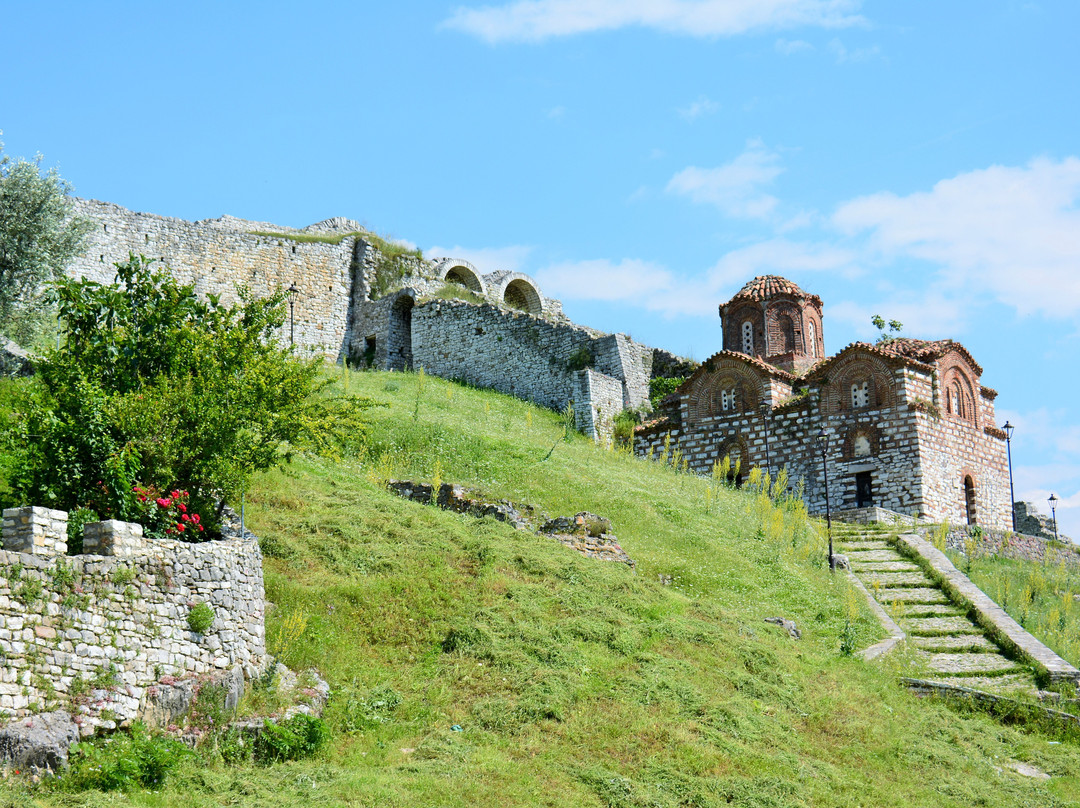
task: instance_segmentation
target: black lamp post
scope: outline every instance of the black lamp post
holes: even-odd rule
[[[823,426],[817,435],[820,442],[823,473],[827,523],[827,529],[829,549],[828,557],[830,570],[835,572],[835,561],[833,549],[833,541],[831,529],[831,508],[828,487],[827,459],[828,445],[828,437]]]
[[[1059,539],[1058,534],[1058,527],[1056,517],[1056,506],[1058,499],[1052,492],[1048,500],[1051,508],[1054,527],[1054,533],[1056,542]]]
[[[290,346],[294,345],[295,322],[294,317],[294,309],[295,301],[300,291],[293,282],[286,291],[288,298],[290,314]]]
[[[760,404],[760,410],[764,432],[766,453],[766,472],[771,474],[771,460],[769,439],[768,418],[771,411],[770,401],[768,397],[763,397]]]
[[[1008,463],[1010,486],[1010,498],[1012,525],[1013,532],[1016,532],[1015,494],[1014,495],[1013,475],[1011,463],[1011,436],[1015,428],[1007,420],[1001,429],[1006,433]]]

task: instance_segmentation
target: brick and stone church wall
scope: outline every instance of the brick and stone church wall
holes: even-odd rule
[[[0,552],[0,653],[4,661],[0,677],[0,714],[20,716],[58,708],[72,708],[84,723],[107,726],[134,718],[149,692],[164,677],[180,678],[238,667],[249,678],[259,675],[266,665],[262,557],[257,540],[252,536],[199,543],[143,539],[140,526],[111,521],[88,527],[87,542],[112,555],[66,555],[67,513],[41,508],[19,508],[4,511],[4,550]],[[215,614],[209,629],[199,635],[190,629],[187,616],[196,604],[207,603]]]

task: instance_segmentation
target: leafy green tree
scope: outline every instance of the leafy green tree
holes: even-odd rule
[[[54,285],[67,340],[46,355],[22,405],[11,442],[15,457],[10,486],[17,501],[65,509],[88,508],[101,517],[143,522],[152,532],[179,533],[184,539],[213,533],[224,502],[238,498],[254,472],[287,462],[296,447],[330,455],[359,447],[367,433],[363,413],[370,401],[334,393],[333,380],[322,372],[322,359],[299,359],[276,339],[285,317],[285,293],[257,300],[241,288],[239,304],[226,306],[215,296],[200,300],[191,285],[180,284],[166,271],[154,270],[147,258],[131,256],[128,262],[116,265],[118,283],[104,285],[88,280],[61,279]]]
[[[879,333],[877,344],[888,344],[901,337],[903,327],[902,322],[894,319],[887,321],[879,315],[874,314],[871,319],[872,324],[878,329]],[[888,331],[885,330],[887,325]]]
[[[3,155],[3,143],[0,141],[0,331],[25,344],[30,344],[40,333],[48,311],[45,284],[59,278],[67,262],[79,253],[92,224],[89,220],[72,216],[71,185],[61,178],[54,168],[42,174],[40,154],[34,162]]]

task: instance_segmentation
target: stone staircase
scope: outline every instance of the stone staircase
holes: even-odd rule
[[[1037,690],[1035,678],[1030,668],[1006,656],[981,627],[968,618],[965,612],[955,606],[937,584],[914,562],[902,555],[887,540],[886,529],[873,525],[852,525],[840,523],[833,526],[835,551],[847,556],[853,574],[907,636],[907,645],[914,653],[912,675],[945,684],[999,693]]]

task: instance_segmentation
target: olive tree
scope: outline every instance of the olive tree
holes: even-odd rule
[[[0,332],[27,344],[39,334],[49,305],[46,290],[47,283],[60,277],[67,262],[79,252],[92,225],[89,220],[72,215],[71,185],[54,169],[42,172],[40,155],[33,161],[14,159],[2,153],[4,144],[0,141]]]

